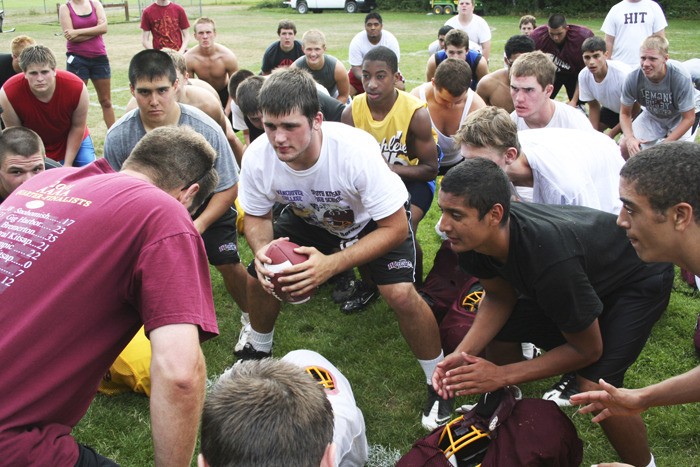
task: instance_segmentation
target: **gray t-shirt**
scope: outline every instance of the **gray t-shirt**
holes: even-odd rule
[[[636,69],[629,74],[624,84],[621,99],[622,104],[630,106],[637,102],[648,112],[657,119],[667,122],[669,128],[675,127],[682,118],[681,114],[695,108],[694,90],[689,73],[681,64],[670,59],[667,63],[667,73],[659,83],[654,83],[645,77],[641,69]]]
[[[214,192],[223,192],[238,182],[238,175],[239,169],[228,141],[220,126],[211,118],[195,107],[179,103],[181,114],[178,124],[190,126],[210,143],[218,155],[215,166],[220,179]],[[104,156],[113,168],[118,171],[135,146],[146,133],[137,108],[122,116],[110,129],[107,133],[104,144]]]

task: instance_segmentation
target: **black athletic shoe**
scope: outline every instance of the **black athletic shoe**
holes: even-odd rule
[[[434,389],[432,385],[428,383],[427,388],[427,399],[422,414],[421,425],[427,430],[432,431],[439,426],[445,425],[451,418],[454,405],[454,400],[453,398],[446,400],[440,397]]]
[[[334,302],[340,304],[350,299],[355,292],[356,286],[358,282],[355,276],[354,270],[350,270],[336,276],[334,281],[335,287],[332,293],[332,298]]]
[[[265,352],[256,350],[250,343],[246,343],[240,351],[235,351],[234,353],[238,360],[238,361],[253,360],[259,360],[265,358],[271,357],[272,353],[271,352]]]
[[[377,286],[371,287],[367,286],[363,281],[356,281],[354,291],[351,297],[340,305],[340,309],[343,314],[351,314],[361,310],[367,306],[370,302],[374,300],[379,296],[379,292]]]
[[[565,373],[558,382],[553,385],[551,389],[544,394],[542,399],[554,401],[559,407],[571,406],[570,397],[580,392],[577,383],[575,373]]]

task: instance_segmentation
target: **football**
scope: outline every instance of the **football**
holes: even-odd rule
[[[308,259],[308,255],[298,254],[293,250],[300,246],[287,240],[276,242],[269,246],[265,254],[273,262],[264,266],[276,275],[271,280],[274,287],[273,295],[279,300],[297,305],[304,303],[310,299],[314,292],[292,297],[289,293],[282,292],[282,285],[278,281],[279,278],[285,276],[284,271],[292,266],[303,262]]]

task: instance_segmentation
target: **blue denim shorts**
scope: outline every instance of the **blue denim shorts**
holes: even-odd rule
[[[67,59],[66,70],[76,75],[83,81],[92,80],[107,79],[111,78],[111,69],[107,55],[94,57],[90,58],[78,55],[67,53]]]

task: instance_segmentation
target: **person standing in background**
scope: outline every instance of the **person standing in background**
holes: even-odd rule
[[[104,41],[102,36],[107,33],[108,24],[104,9],[101,3],[90,0],[69,0],[59,7],[59,18],[63,34],[67,41],[67,51],[66,70],[78,76],[87,85],[88,80],[92,80],[103,114],[103,118],[108,129],[116,121],[111,99],[111,71]]]

